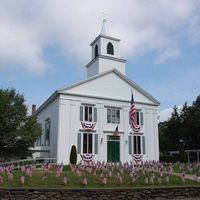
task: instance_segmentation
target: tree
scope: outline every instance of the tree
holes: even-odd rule
[[[165,155],[169,149],[170,140],[169,137],[168,138],[166,132],[168,128],[168,122],[166,121],[162,122],[161,121],[158,125],[159,131],[159,140],[160,152],[164,153]]]
[[[71,149],[70,158],[70,163],[72,164],[76,164],[77,160],[77,152],[76,147],[74,144]]]
[[[15,89],[0,89],[0,158],[5,160],[9,160],[11,158],[25,158],[30,154],[29,147],[33,147],[34,143],[39,137],[41,133],[41,129],[40,124],[38,124],[34,116],[28,116],[27,112],[27,108],[25,104],[25,100],[23,95],[17,93]]]
[[[166,153],[166,152],[171,150],[175,150],[183,152],[187,149],[199,149],[200,147],[200,94],[196,99],[191,106],[188,106],[186,102],[179,111],[175,105],[171,118],[167,121],[159,123],[159,129],[160,145],[160,149],[162,153]]]

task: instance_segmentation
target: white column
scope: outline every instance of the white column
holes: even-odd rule
[[[159,140],[158,127],[157,112],[154,111],[153,114],[153,121],[154,127],[153,125],[154,139],[154,160],[158,161],[159,159]]]
[[[130,155],[129,154],[129,148],[128,150],[129,146],[128,142],[129,128],[129,107],[125,107],[124,105],[122,112],[123,112],[122,118],[123,116],[123,128],[124,132],[123,137],[123,141],[121,143],[120,148],[124,149],[123,150],[123,157],[122,162],[130,162],[132,160]],[[122,120],[121,118],[120,120]],[[126,142],[127,140],[127,144]]]
[[[58,133],[57,152],[57,162],[59,163],[63,162],[65,164],[69,164],[70,146],[69,136],[70,132],[70,101],[68,100],[61,99],[59,103],[59,118],[58,129]]]
[[[97,117],[98,125],[98,132],[97,130],[98,136],[98,143],[99,147],[98,152],[98,160],[101,161],[106,161],[107,159],[107,140],[106,135],[103,131],[105,126],[104,127],[105,121],[105,117],[107,117],[106,112],[105,114],[105,109],[103,104],[98,104],[98,110],[97,114],[98,113]]]

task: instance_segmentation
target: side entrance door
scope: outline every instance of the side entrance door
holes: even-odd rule
[[[118,136],[107,136],[107,162],[120,162],[120,137]]]

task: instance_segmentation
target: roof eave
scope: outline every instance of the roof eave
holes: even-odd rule
[[[90,45],[91,47],[100,37],[112,40],[119,42],[122,41],[120,39],[113,37],[100,34],[101,35],[98,35]]]
[[[33,116],[35,116],[40,112],[50,103],[56,98],[59,93],[59,92],[57,89],[44,103],[40,106],[39,107],[32,115]]]

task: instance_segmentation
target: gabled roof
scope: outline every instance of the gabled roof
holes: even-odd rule
[[[35,115],[39,112],[48,104],[57,97],[58,94],[64,94],[64,91],[74,88],[81,85],[99,78],[109,74],[112,73],[114,73],[122,79],[129,84],[139,92],[144,95],[144,96],[150,100],[157,106],[161,103],[160,102],[154,98],[154,97],[144,90],[139,86],[131,80],[127,78],[127,77],[117,70],[115,69],[111,69],[113,70],[106,71],[99,74],[91,77],[87,79],[71,85],[70,86],[66,86],[57,90],[41,105],[34,114]]]
[[[73,88],[83,84],[89,82],[93,80],[101,77],[111,73],[114,73],[122,79],[129,84],[139,92],[145,96],[147,98],[152,101],[155,105],[159,105],[160,103],[160,102],[147,92],[144,90],[139,86],[131,80],[129,79],[124,75],[116,69],[111,69],[113,70],[106,71],[99,74],[91,77],[87,79],[77,83],[73,84],[69,86],[64,87],[59,89],[58,92],[63,93],[63,91],[65,91]]]

